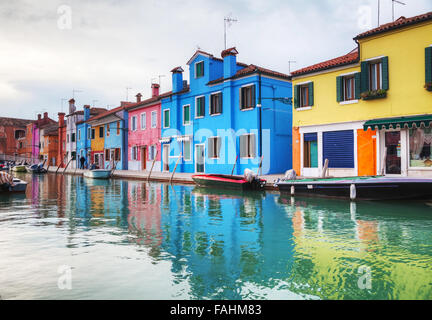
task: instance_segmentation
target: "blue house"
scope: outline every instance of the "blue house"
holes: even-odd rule
[[[248,168],[257,172],[261,166],[261,174],[282,173],[292,168],[292,108],[290,104],[292,93],[291,76],[253,65],[249,65],[237,62],[237,51],[235,47],[222,51],[222,59],[205,52],[198,50],[188,62],[190,85],[183,80],[183,70],[180,66],[172,70],[172,93],[162,101],[161,107],[162,111],[162,171],[172,171],[178,161],[177,172],[200,173],[241,174]]]

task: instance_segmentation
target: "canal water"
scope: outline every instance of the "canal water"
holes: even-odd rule
[[[432,299],[432,203],[417,202],[379,203],[283,197],[276,193],[242,193],[217,190],[203,190],[196,187],[120,180],[99,181],[73,176],[52,175],[36,176],[25,174],[20,177],[29,182],[26,195],[0,195],[0,295],[2,299]]]

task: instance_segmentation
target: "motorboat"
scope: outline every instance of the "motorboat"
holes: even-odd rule
[[[8,173],[4,172],[0,172],[0,193],[21,193],[26,191],[27,185],[28,183],[22,180],[15,178],[11,175]]]
[[[96,179],[108,179],[110,178],[112,174],[112,170],[110,169],[95,169],[93,170],[86,170],[83,175],[84,175],[84,177]]]

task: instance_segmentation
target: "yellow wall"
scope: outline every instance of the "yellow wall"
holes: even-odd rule
[[[334,69],[320,74],[307,75],[303,78],[297,78],[293,80],[293,86],[301,82],[314,81],[314,105],[310,111],[293,111],[293,126],[302,126],[367,120],[381,118],[432,113],[432,93],[424,89],[425,79],[425,48],[432,45],[432,22],[427,23],[365,39],[359,41],[360,47],[361,60],[382,56],[389,56],[389,90],[387,94],[387,98],[367,101],[360,100],[358,104],[340,105],[336,100],[336,77],[342,74],[360,70],[360,65],[339,70]]]
[[[95,139],[92,139],[91,142],[91,151],[103,151],[104,149],[104,140],[105,132],[104,130],[104,134],[102,138],[99,137],[99,133],[100,127],[104,127],[104,125],[100,125],[102,126],[96,126],[91,128],[93,129],[94,127],[95,131]]]

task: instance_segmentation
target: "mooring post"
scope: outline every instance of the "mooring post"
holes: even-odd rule
[[[179,162],[182,157],[182,152],[179,156],[175,166],[172,174],[170,180],[170,185],[172,182],[173,178],[176,171],[177,166]]]
[[[71,158],[67,164],[62,174],[63,175],[64,175],[69,165],[73,158]]]
[[[62,160],[55,173],[57,174],[59,170],[64,163],[63,164],[63,160]]]
[[[151,169],[149,174],[147,178],[147,181],[149,181],[150,177],[151,176],[154,165],[157,158],[158,152],[158,150],[156,150],[156,153],[152,163]]]

